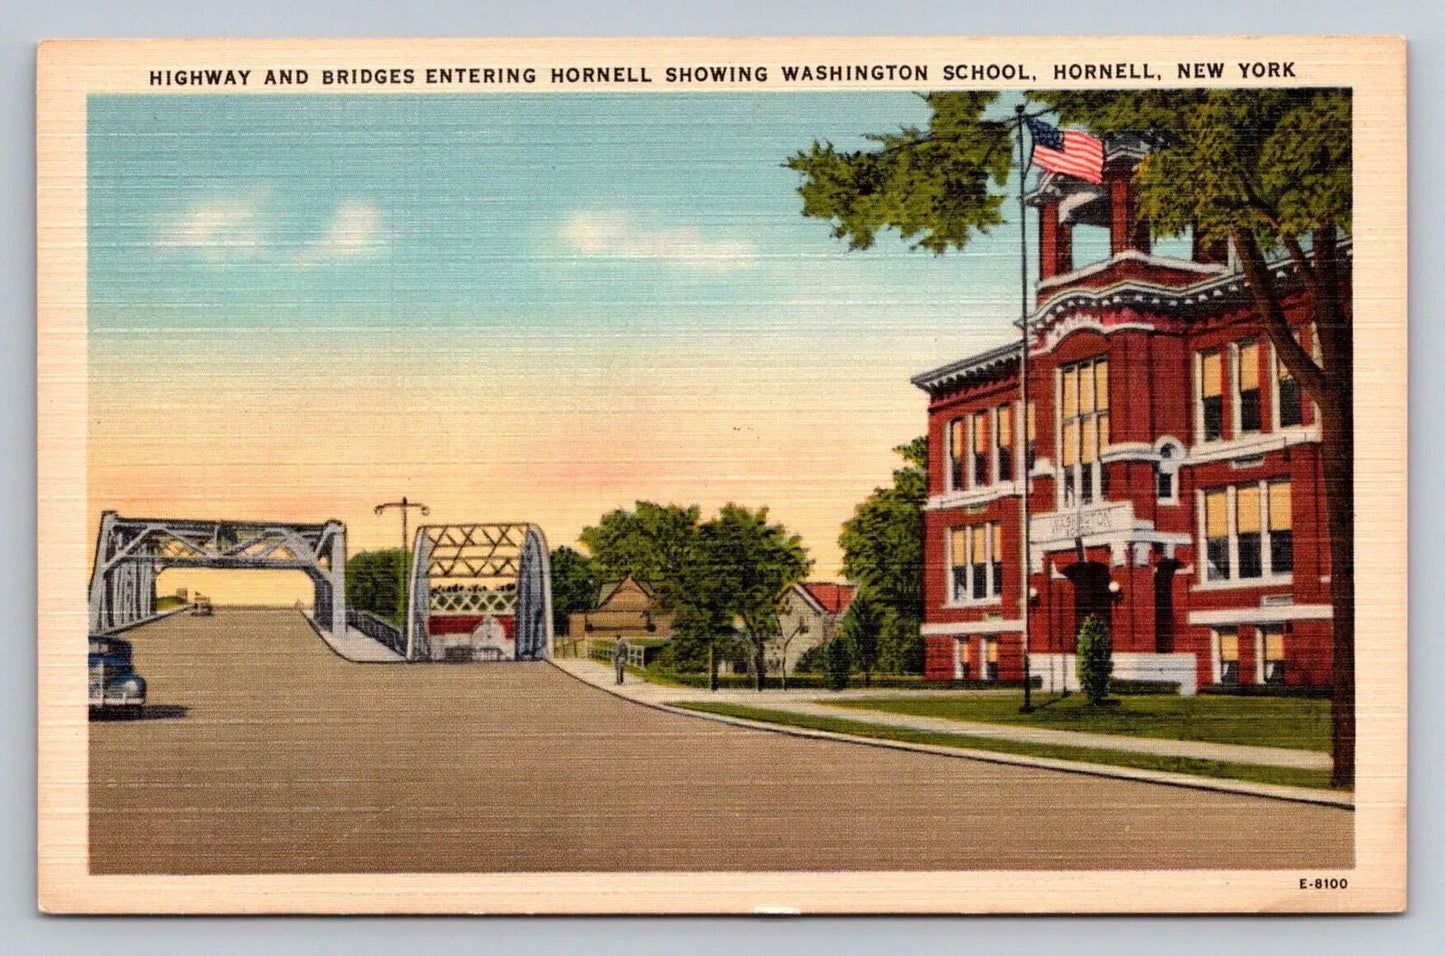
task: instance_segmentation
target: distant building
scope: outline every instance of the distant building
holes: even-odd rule
[[[673,636],[673,616],[660,610],[658,598],[650,585],[629,575],[621,580],[603,584],[600,588],[595,608],[588,612],[573,613],[569,619],[569,636],[592,639],[667,639]]]
[[[1084,617],[1097,616],[1112,630],[1115,677],[1176,681],[1187,694],[1201,685],[1329,685],[1331,669],[1330,575],[1318,412],[1279,360],[1242,275],[1222,248],[1196,244],[1190,260],[1151,255],[1147,224],[1139,219],[1131,172],[1144,150],[1113,143],[1101,187],[1047,174],[1028,200],[1040,210],[1040,282],[1028,328],[1030,408],[1020,409],[1020,344],[1016,341],[921,374],[912,381],[928,394],[929,450],[924,572],[926,677],[1019,680],[1023,677],[1021,598],[1028,588],[1030,670],[1048,685],[1075,686],[1075,639]],[[1287,260],[1273,265],[1285,320],[1307,350],[1317,346],[1300,283]],[[1107,261],[1074,268],[1070,233],[1078,225],[1107,227],[1113,251]],[[1020,580],[1022,474],[1031,476],[1030,566],[1027,581]],[[1340,260],[1350,263],[1349,239],[1340,244]]]
[[[784,592],[779,611],[780,636],[769,642],[766,653],[770,668],[775,670],[781,663],[790,673],[804,652],[833,638],[843,614],[855,596],[856,585],[823,582],[802,582],[793,585]]]

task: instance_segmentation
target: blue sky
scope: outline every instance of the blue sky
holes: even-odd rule
[[[560,545],[605,511],[643,497],[716,507],[726,501],[762,506],[803,534],[826,576],[836,569],[838,525],[898,463],[890,449],[924,431],[926,398],[907,381],[912,374],[1012,338],[1019,309],[1017,223],[1009,220],[959,253],[936,257],[885,233],[868,252],[848,252],[822,221],[802,218],[797,175],[780,164],[816,139],[858,149],[865,134],[927,123],[927,105],[913,93],[548,94],[504,93],[477,95],[116,95],[90,98],[88,144],[92,511],[347,519],[354,548],[391,541],[390,523],[369,516],[374,499],[427,495],[440,520],[536,519]],[[1090,239],[1077,237],[1078,262],[1087,261]]]
[[[90,109],[91,322],[93,330],[342,324],[369,327],[459,324],[506,329],[517,321],[647,334],[721,320],[737,306],[763,308],[846,281],[903,299],[946,271],[958,320],[987,321],[959,313],[1016,294],[1017,273],[986,268],[993,255],[1014,253],[1004,226],[963,261],[940,264],[888,236],[867,254],[847,254],[822,222],[801,218],[797,175],[779,164],[817,136],[845,148],[863,146],[862,133],[927,122],[927,106],[912,93],[622,95],[94,97]]]

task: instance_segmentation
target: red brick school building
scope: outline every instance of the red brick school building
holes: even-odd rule
[[[1032,673],[1048,688],[1077,687],[1073,656],[1077,629],[1088,614],[1100,617],[1112,631],[1115,678],[1177,682],[1185,694],[1205,685],[1329,685],[1331,644],[1330,574],[1317,413],[1275,354],[1241,275],[1224,249],[1195,243],[1191,259],[1151,256],[1148,225],[1137,218],[1130,174],[1144,150],[1128,142],[1109,144],[1101,186],[1047,173],[1027,199],[1040,213],[1038,298],[1028,323],[1030,408],[1020,408],[1019,341],[917,375],[912,381],[929,394],[929,494],[925,514],[925,673],[931,679],[1022,679],[1021,496],[1025,468],[1030,476],[1029,642]],[[1077,224],[1108,227],[1111,255],[1102,262],[1073,268],[1070,231]],[[1284,311],[1299,340],[1319,354],[1290,263],[1273,265],[1285,290]]]

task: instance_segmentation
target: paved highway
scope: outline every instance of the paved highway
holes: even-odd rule
[[[334,655],[295,611],[218,608],[213,618],[178,615],[130,632],[137,668],[149,682],[150,713],[144,721],[91,723],[91,871],[98,873],[193,873],[676,870],[1191,868],[1332,869],[1351,865],[1353,816],[1350,811],[779,735],[664,713],[599,692],[544,663],[411,666],[349,663]]]

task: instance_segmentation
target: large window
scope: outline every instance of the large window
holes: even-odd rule
[[[1109,413],[1108,360],[1102,358],[1065,367],[1060,371],[1060,437],[1059,506],[1065,508],[1085,506],[1103,498],[1107,492],[1107,482],[1102,475],[1101,455],[1109,440]]]
[[[1238,370],[1234,395],[1237,411],[1237,421],[1239,434],[1258,433],[1261,429],[1260,347],[1256,341],[1251,340],[1237,345],[1237,364]]]
[[[984,652],[984,670],[982,676],[985,680],[995,681],[999,679],[998,640],[994,638],[987,638],[982,641]]]
[[[1014,422],[1012,405],[1002,405],[949,420],[946,439],[947,447],[946,490],[951,492],[972,488],[984,488],[998,481],[1011,481],[1014,473],[1013,448]]]
[[[998,521],[955,527],[949,530],[950,599],[953,604],[987,600],[1001,595],[1003,571],[1002,525]]]
[[[1206,582],[1244,582],[1275,578],[1291,574],[1293,565],[1292,506],[1289,480],[1283,479],[1208,490],[1202,494],[1202,513],[1200,517],[1206,562]]]
[[[1204,442],[1217,441],[1223,439],[1223,390],[1224,356],[1219,350],[1200,355],[1200,402],[1198,412],[1201,437]]]

